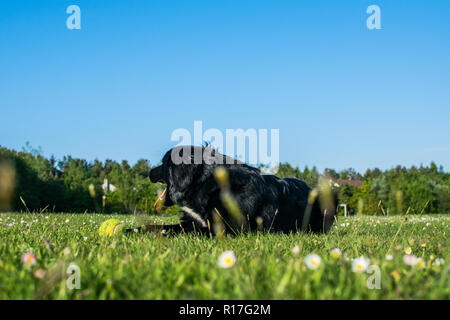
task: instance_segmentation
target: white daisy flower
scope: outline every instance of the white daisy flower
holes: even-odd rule
[[[316,254],[310,254],[306,256],[304,261],[306,265],[309,269],[318,269],[321,263],[321,257]]]
[[[423,259],[421,258],[417,258],[416,265],[421,268],[424,268],[425,267],[425,263]]]
[[[24,253],[21,258],[21,260],[23,263],[29,265],[27,266],[32,266],[36,264],[36,256],[32,253],[28,252],[30,253]]]
[[[405,254],[407,255],[404,255],[403,259],[404,263],[411,266],[415,266],[417,264],[418,260],[418,259],[415,255],[411,255]]]
[[[365,272],[367,269],[369,265],[370,261],[369,259],[361,256],[362,257],[357,258],[352,261],[352,271],[355,272]]]
[[[224,252],[220,254],[218,261],[219,266],[222,268],[229,268],[233,267],[236,261],[236,257],[233,251],[229,250],[228,251],[224,251]]]
[[[443,260],[445,259],[440,258],[436,259],[433,263],[433,265],[438,266],[443,265],[445,261]]]
[[[331,256],[335,259],[336,259],[340,258],[341,254],[341,252],[339,248],[336,248],[331,251]]]
[[[405,248],[405,252],[408,256],[409,255],[412,253],[412,249],[410,247],[406,247],[408,248]]]
[[[393,255],[391,254],[387,254],[385,258],[387,258],[385,259],[389,261],[393,260]]]
[[[300,252],[300,249],[298,245],[295,245],[293,249],[292,250],[291,249],[292,253],[297,254]]]

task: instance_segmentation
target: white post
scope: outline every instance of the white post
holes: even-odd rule
[[[343,207],[344,209],[344,215],[346,218],[347,214],[347,205],[345,204],[340,204],[339,207]]]

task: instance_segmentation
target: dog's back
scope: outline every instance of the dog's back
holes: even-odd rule
[[[331,210],[325,214],[320,205],[320,194],[315,198],[313,203],[308,206],[308,199],[311,189],[306,183],[298,179],[292,178],[286,178],[282,179],[275,176],[265,175],[263,177],[267,183],[276,187],[278,194],[278,213],[274,220],[273,227],[273,231],[282,231],[286,233],[304,230],[314,232],[327,232],[331,226],[334,220],[334,210]],[[336,206],[336,203],[328,205],[330,208]],[[333,202],[335,200],[333,195]]]

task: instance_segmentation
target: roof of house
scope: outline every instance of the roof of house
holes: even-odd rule
[[[349,184],[356,187],[360,187],[362,184],[362,180],[355,180],[351,178],[347,179],[333,179],[333,183],[334,182],[341,186],[344,186]]]

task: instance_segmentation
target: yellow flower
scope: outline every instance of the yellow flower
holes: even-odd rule
[[[406,249],[405,247],[405,253],[409,255],[413,252],[412,251],[411,247],[407,247]]]
[[[331,256],[335,259],[336,259],[340,258],[341,254],[341,253],[340,249],[336,248],[331,251]]]
[[[236,257],[233,251],[229,250],[228,251],[224,251],[224,252],[220,254],[218,261],[219,266],[222,268],[229,268],[233,267],[236,261]]]
[[[401,277],[399,272],[396,270],[393,271],[389,274],[397,281],[399,281]]]
[[[426,248],[427,246],[428,245],[424,242],[423,244],[422,242],[422,248]]]
[[[318,269],[321,263],[321,257],[316,254],[310,254],[305,257],[305,262],[306,266],[310,269]]]

